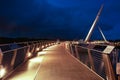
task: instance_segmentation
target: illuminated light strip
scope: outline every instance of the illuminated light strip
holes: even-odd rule
[[[31,59],[28,61],[32,62],[36,62],[37,63],[42,62],[43,57],[39,57]]]
[[[38,52],[37,55],[38,53],[38,57],[39,55],[43,55],[47,53],[44,51],[42,52]]]

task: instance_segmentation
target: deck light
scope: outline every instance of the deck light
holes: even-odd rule
[[[41,48],[36,48],[36,51],[39,51],[40,49]]]
[[[31,52],[28,52],[27,57],[31,57],[32,53],[31,55]]]
[[[46,54],[45,50],[44,52],[40,52],[36,53],[38,54],[38,56]]]
[[[44,46],[41,47],[44,48]]]
[[[0,78],[1,78],[5,75],[6,71],[4,67],[1,65],[0,66]]]

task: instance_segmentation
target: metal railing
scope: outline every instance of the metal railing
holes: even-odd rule
[[[1,48],[0,53],[0,78],[1,80],[6,77],[16,68],[21,64],[26,61],[30,58],[36,56],[37,56],[37,52],[47,47],[55,44],[55,41],[32,41],[30,42],[24,42],[18,43],[2,44],[0,46],[0,50]]]
[[[92,70],[100,76],[106,80],[119,80],[118,77],[118,75],[116,73],[116,65],[119,61],[118,62],[119,57],[116,55],[119,55],[119,50],[115,48],[110,54],[106,54],[102,52],[104,51],[96,49],[91,49],[84,46],[79,45],[75,45],[69,42],[68,41],[67,47],[72,55],[78,59]],[[103,47],[101,48],[97,47],[100,49],[105,48]]]

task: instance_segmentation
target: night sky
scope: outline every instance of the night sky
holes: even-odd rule
[[[111,40],[120,39],[120,0],[0,0],[0,36],[3,37],[24,37],[35,38],[39,38],[58,39],[56,38],[65,39],[85,39],[86,35],[87,35],[88,31],[91,26],[93,22],[102,3],[104,3],[104,7],[101,14],[100,18],[97,24],[91,39],[102,39],[97,27],[100,26],[106,38]]]

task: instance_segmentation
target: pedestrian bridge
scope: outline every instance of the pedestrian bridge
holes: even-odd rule
[[[0,74],[1,80],[115,80],[119,78],[119,76],[118,75],[116,79],[116,75],[115,75],[109,60],[108,56],[105,55],[104,54],[102,58],[100,55],[95,56],[98,58],[94,58],[96,57],[92,55],[95,54],[97,54],[101,52],[94,53],[96,52],[89,51],[87,52],[86,53],[85,48],[73,46],[74,45],[69,44],[69,42],[61,42],[60,44],[55,42],[56,41],[35,41],[33,42],[25,42],[21,43],[5,44],[0,46],[1,48],[1,52],[0,56],[1,60],[1,69]],[[91,56],[90,53],[90,52],[91,52]],[[101,59],[101,63],[100,61]]]

